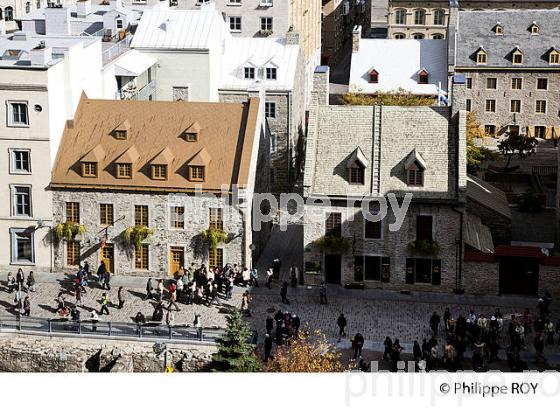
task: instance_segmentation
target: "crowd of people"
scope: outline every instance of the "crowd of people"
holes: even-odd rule
[[[267,362],[272,356],[271,354],[274,343],[279,346],[298,338],[301,324],[301,320],[297,314],[286,311],[278,310],[274,316],[268,315],[265,321],[264,354],[264,361]]]

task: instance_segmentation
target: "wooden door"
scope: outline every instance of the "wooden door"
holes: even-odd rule
[[[104,247],[101,250],[101,260],[104,261],[107,271],[114,273],[114,248],[113,244],[106,243]]]
[[[181,266],[184,266],[184,248],[182,247],[171,247],[170,250],[170,275],[172,276],[176,275]]]

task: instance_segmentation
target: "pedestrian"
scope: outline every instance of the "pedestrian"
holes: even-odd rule
[[[156,322],[161,323],[163,319],[163,302],[161,301],[160,300],[154,308],[154,311],[152,315],[152,321]]]
[[[26,283],[27,285],[28,290],[31,292],[35,292],[35,280],[33,271],[30,271],[29,275],[28,275]]]
[[[177,301],[177,297],[176,286],[170,287],[169,302],[167,308],[168,312],[170,310],[171,306],[175,306],[173,307],[177,310],[175,311],[179,311],[181,310],[178,306],[176,302]]]
[[[290,304],[289,300],[287,298],[288,282],[285,281],[282,286],[280,293],[281,297],[281,302],[283,303]]]
[[[96,332],[97,330],[97,323],[99,322],[99,318],[97,313],[95,309],[91,310],[90,319],[92,323],[92,332]]]
[[[195,314],[195,319],[194,317],[193,325],[197,331],[197,335],[199,339],[201,338],[202,334],[202,324],[200,314]]]
[[[393,347],[393,343],[390,337],[388,336],[387,336],[384,341],[384,351],[383,360],[388,360],[386,359],[390,358]]]
[[[157,293],[157,300],[159,301],[163,300],[164,288],[163,279],[159,279],[158,281],[156,293]]]
[[[59,293],[56,300],[57,302],[57,312],[60,313],[66,308],[66,301],[63,292],[59,292]]]
[[[290,275],[291,287],[297,287],[297,281],[298,269],[294,263],[290,269]]]
[[[90,276],[91,272],[90,270],[90,266],[88,262],[86,260],[84,263],[84,267],[83,269],[85,278],[89,281],[91,279]]]
[[[80,319],[80,311],[74,306],[71,310],[71,320],[74,321],[78,322]]]
[[[100,286],[104,287],[105,279],[105,275],[107,271],[106,266],[104,261],[101,261],[97,271],[97,276],[98,282]]]
[[[299,330],[301,323],[300,317],[293,313],[291,323],[293,331],[293,334],[296,339],[299,337]]]
[[[435,312],[433,312],[429,322],[430,323],[430,327],[432,331],[433,334],[436,335],[438,334],[438,329],[440,321],[440,316]]]
[[[320,304],[327,304],[327,291],[326,286],[324,282],[321,282],[320,289],[319,287],[320,300]]]
[[[99,314],[102,315],[105,313],[105,314],[109,315],[108,305],[109,301],[108,300],[108,296],[106,292],[105,291],[102,295],[100,303],[101,304],[101,308]]]
[[[273,358],[271,354],[272,348],[272,339],[271,334],[267,332],[265,335],[264,346],[264,351],[265,355],[264,358],[264,362],[268,362],[268,358]]]
[[[273,267],[272,265],[273,271],[273,275],[275,279],[279,279],[280,275],[281,266],[282,264],[279,258],[278,257],[273,260]]]
[[[253,268],[251,271],[250,278],[251,276],[251,286],[258,287],[259,287],[258,278],[258,272],[256,268]]]
[[[19,268],[16,275],[16,284],[19,289],[19,290],[23,290],[24,286],[25,278],[22,268]]]
[[[11,293],[15,290],[16,286],[16,280],[14,276],[13,276],[11,272],[9,272],[7,276],[7,280],[8,292]]]
[[[137,312],[136,317],[135,315],[134,321],[136,324],[141,325],[145,324],[146,321],[145,316],[142,312]]]
[[[346,337],[345,328],[347,324],[347,321],[343,313],[341,312],[337,320],[337,324],[339,328],[339,333],[338,342],[340,342],[342,337]]]
[[[23,315],[29,317],[31,308],[30,300],[29,296],[26,296],[23,303],[23,311],[24,309]]]
[[[357,359],[358,357],[362,358],[362,351],[364,343],[364,339],[361,333],[356,333],[353,340],[354,354],[354,359]]]
[[[81,289],[79,283],[76,282],[74,285],[75,300],[75,304],[76,306],[82,303],[82,294]]]
[[[245,291],[242,296],[241,311],[247,315],[250,316],[250,314],[251,316],[249,307],[250,301],[250,295],[248,291]]]
[[[549,346],[554,344],[554,339],[555,327],[553,323],[550,319],[547,319],[546,323],[545,324],[545,331],[547,338],[546,342]]]
[[[111,272],[107,270],[105,273],[104,279],[104,283],[103,285],[104,289],[109,290],[111,290],[110,282],[111,278]]]
[[[536,333],[534,341],[534,346],[536,354],[536,360],[542,359],[544,360],[543,352],[544,350],[544,338],[543,338],[541,333]]]
[[[422,359],[422,350],[417,340],[415,340],[413,346],[413,355],[416,362],[417,362]]]
[[[124,290],[122,286],[120,287],[119,287],[117,295],[118,299],[118,309],[122,309],[125,303],[125,301]]]
[[[234,279],[233,277],[229,277],[226,284],[227,289],[226,292],[226,299],[229,300],[231,299],[233,295],[234,285]]]
[[[272,268],[268,268],[266,272],[267,278],[266,286],[270,289],[271,288],[271,284],[273,279],[273,272]]]
[[[22,292],[18,285],[18,287],[15,292],[14,305],[15,309],[17,309],[20,314],[23,308],[23,303]]]
[[[445,310],[443,316],[444,328],[446,332],[449,330],[449,323],[451,319],[451,314],[449,308],[445,308]]]
[[[146,295],[144,299],[144,300],[153,299],[153,289],[152,278],[150,277],[147,282],[146,285]]]

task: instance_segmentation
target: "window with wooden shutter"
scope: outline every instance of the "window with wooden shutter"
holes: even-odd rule
[[[111,204],[100,204],[100,224],[103,225],[109,225],[113,223],[113,205]]]
[[[80,243],[77,241],[67,241],[66,244],[66,265],[69,266],[78,266],[80,262]]]
[[[368,239],[381,239],[382,237],[382,221],[373,221],[365,220],[365,238]]]
[[[142,270],[149,270],[149,245],[143,244],[139,246],[135,246],[135,269]]]
[[[223,267],[223,249],[219,248],[215,249],[210,248],[208,252],[208,264],[210,268],[219,268]]]
[[[209,208],[209,228],[223,230],[223,212],[222,208]]]

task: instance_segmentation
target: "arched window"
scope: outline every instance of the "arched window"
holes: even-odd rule
[[[417,25],[425,25],[425,10],[421,9],[416,9],[414,12],[414,24]]]
[[[445,11],[442,9],[436,9],[434,12],[434,25],[444,25],[445,23]]]
[[[416,33],[411,36],[415,39],[424,39],[424,34],[420,33]]]
[[[442,34],[434,34],[433,36],[432,34],[432,39],[444,39],[444,35]]]
[[[405,34],[401,33],[398,33],[394,34],[394,39],[405,39],[406,35],[405,37]]]
[[[4,8],[4,20],[7,21],[13,21],[13,8],[10,6]]]
[[[395,24],[400,25],[405,25],[406,23],[406,10],[404,9],[397,9],[395,12]]]

